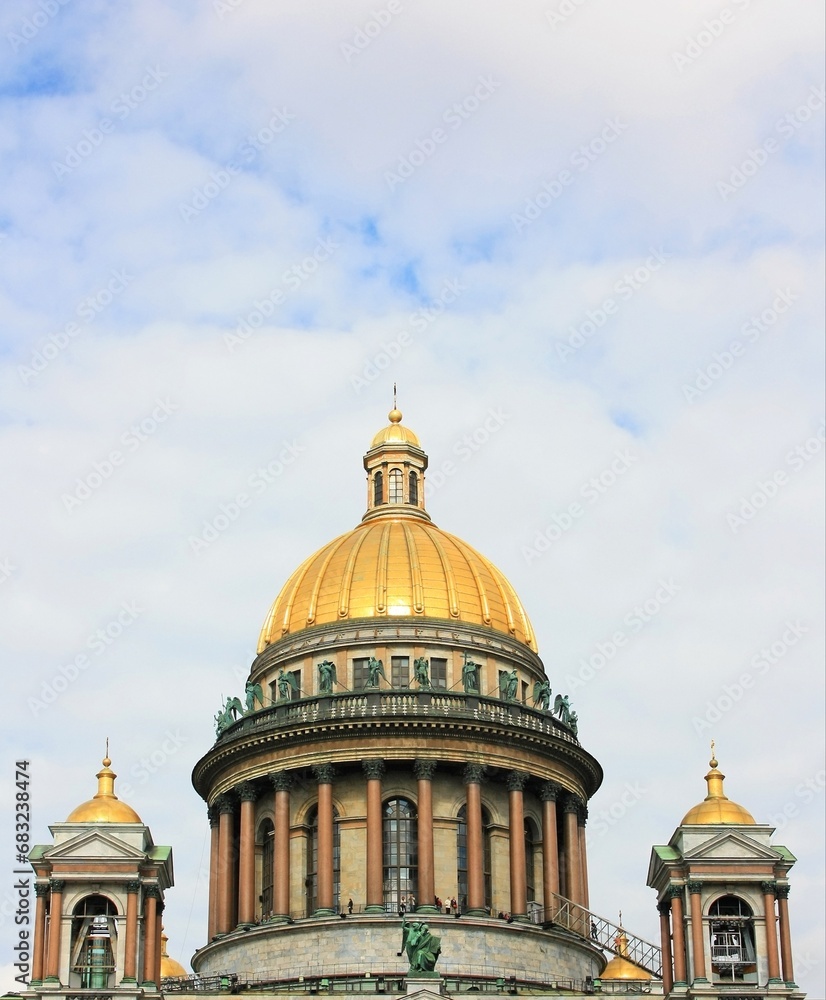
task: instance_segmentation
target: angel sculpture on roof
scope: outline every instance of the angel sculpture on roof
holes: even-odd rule
[[[280,701],[291,700],[300,694],[298,683],[294,673],[281,669],[277,677],[278,695]]]
[[[562,695],[558,694],[555,699],[554,704],[554,712],[566,726],[571,726],[572,715],[576,719],[575,713],[572,713],[569,699],[567,695]]]
[[[332,661],[324,660],[318,664],[319,686],[319,693],[324,694],[331,694],[337,681],[336,672],[336,666]]]
[[[245,695],[246,705],[245,714],[249,714],[255,710],[255,705],[256,701],[263,707],[263,691],[260,684],[247,681],[245,688]]]
[[[535,707],[540,710],[545,711],[549,710],[550,699],[552,692],[550,682],[546,679],[535,682],[533,692],[533,699]]]

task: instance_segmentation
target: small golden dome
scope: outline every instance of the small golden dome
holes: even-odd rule
[[[419,438],[413,431],[401,424],[402,414],[395,406],[388,414],[389,424],[375,435],[371,443],[371,449],[384,444],[403,443],[419,448],[421,447]]]
[[[140,817],[130,806],[118,799],[114,792],[114,781],[117,776],[110,768],[111,761],[107,755],[102,761],[103,769],[97,773],[98,791],[94,797],[75,808],[65,822],[80,823],[106,822],[111,823],[142,823]]]
[[[433,619],[484,626],[506,634],[535,650],[534,632],[527,615],[509,580],[487,559],[463,541],[426,521],[387,513],[369,520],[324,546],[302,564],[287,581],[272,606],[260,634],[258,652],[287,634],[312,626],[363,618],[391,620],[398,617]]]
[[[651,980],[651,974],[628,959],[628,943],[627,936],[621,928],[615,940],[615,946],[619,954],[614,956],[607,964],[600,976],[600,980]]]
[[[181,964],[168,955],[167,948],[168,936],[162,932],[161,941],[162,945],[161,954],[160,975],[162,979],[185,977],[189,975]]]
[[[680,825],[720,824],[735,825],[755,825],[756,821],[747,809],[727,798],[723,790],[723,783],[725,776],[717,768],[718,762],[714,756],[712,743],[712,757],[709,763],[711,768],[705,777],[708,788],[708,793],[705,799],[687,812]]]

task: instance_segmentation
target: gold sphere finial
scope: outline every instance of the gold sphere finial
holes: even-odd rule
[[[394,424],[399,424],[402,419],[402,413],[398,409],[394,408],[389,412],[388,417],[389,421]]]

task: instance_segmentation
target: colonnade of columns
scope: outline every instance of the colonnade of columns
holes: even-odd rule
[[[122,975],[118,981],[125,984],[138,983],[142,985],[160,987],[162,915],[164,905],[159,887],[150,883],[144,889],[144,919],[139,927],[140,880],[126,882],[127,901],[125,919]],[[36,898],[32,955],[32,985],[47,984],[60,985],[60,964],[64,918],[63,899],[66,883],[65,879],[52,879],[47,883],[35,883]],[[67,986],[69,969],[66,973]]]
[[[663,970],[663,991],[665,996],[675,986],[689,986],[686,938],[686,922],[690,925],[693,982],[706,982],[706,938],[702,902],[702,882],[691,880],[683,884],[674,884],[669,887],[668,896],[658,903],[660,923]],[[788,906],[789,886],[765,880],[761,885],[764,904],[766,955],[769,983],[794,984],[794,976]],[[686,888],[689,896],[689,913],[684,911],[684,896]],[[780,940],[778,948],[778,930]]]
[[[255,786],[245,782],[215,800],[208,812],[212,828],[210,862],[209,939],[255,922]],[[539,787],[542,810],[543,897],[547,919],[551,919],[558,893],[587,908],[588,900],[585,830],[587,811],[582,800],[549,781]],[[365,784],[366,836],[366,885],[365,912],[385,912],[383,876],[383,809],[382,784],[386,769],[383,759],[371,759],[362,761]],[[482,795],[485,769],[472,763],[462,773],[466,794],[467,856],[467,901],[465,913],[486,916],[484,838]],[[415,760],[412,768],[417,784],[418,908],[426,912],[434,910],[435,880],[433,825],[433,781],[438,764],[431,760]],[[317,784],[317,899],[316,916],[333,914],[334,894],[333,765],[320,765],[313,769]],[[281,771],[269,776],[274,787],[273,818],[273,920],[290,916],[290,802],[292,782],[289,772]],[[510,885],[510,911],[515,920],[527,917],[524,792],[531,776],[514,770],[507,775]],[[558,830],[557,804],[562,808],[562,845]]]

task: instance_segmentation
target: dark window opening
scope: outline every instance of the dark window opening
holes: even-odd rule
[[[114,956],[117,950],[116,907],[108,898],[98,895],[90,895],[81,900],[73,910],[71,966],[73,973],[79,974],[81,989],[109,989],[115,969]],[[52,919],[60,919],[60,915],[56,913]],[[147,978],[155,973],[147,973]]]
[[[391,686],[394,688],[407,688],[409,685],[409,657],[405,656],[393,656],[391,659]]]
[[[369,658],[366,657],[362,658],[354,658],[353,663],[353,690],[359,690],[364,688],[368,685],[369,672],[368,668]]]
[[[274,828],[271,821],[265,820],[261,825],[259,837],[261,845],[262,867],[261,890],[261,914],[264,919],[272,915],[273,907],[274,861]]]
[[[757,972],[753,914],[749,905],[740,898],[729,895],[716,900],[709,909],[710,956],[714,981],[740,983],[757,982]]]
[[[307,856],[307,866],[305,883],[307,894],[307,916],[312,916],[318,906],[318,811],[317,807],[312,810],[308,821],[309,827],[309,842]],[[341,856],[340,841],[340,828],[338,811],[334,807],[333,812],[333,908],[336,912],[340,912],[340,860]]]
[[[383,502],[383,475],[381,471],[377,471],[374,476],[373,486],[374,490],[374,505],[381,505]]]
[[[467,844],[467,807],[463,804],[458,813],[457,836],[457,879],[459,895],[458,904],[463,913],[467,908],[468,879]],[[490,817],[487,810],[483,808],[482,813],[484,888],[485,897],[484,902],[485,907],[489,910],[491,905],[492,895],[491,858]]]
[[[416,473],[412,471],[409,474],[409,503],[416,505],[418,504],[418,479]]]
[[[443,658],[431,658],[430,663],[430,674],[431,686],[435,688],[447,689],[447,660]]]
[[[390,503],[403,503],[403,478],[401,470],[397,469],[392,469],[389,474],[389,484],[388,499]]]
[[[411,895],[415,898],[418,893],[418,838],[417,815],[414,804],[406,799],[391,799],[384,804],[383,817],[383,896],[385,909],[389,912],[399,912],[403,903],[407,906]]]

